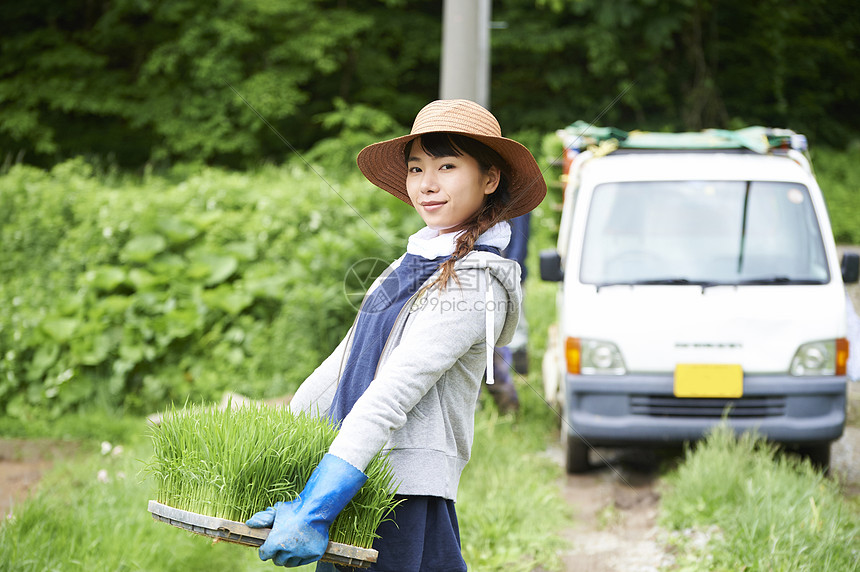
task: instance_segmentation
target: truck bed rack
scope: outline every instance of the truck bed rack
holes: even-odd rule
[[[625,131],[617,128],[594,126],[582,120],[578,120],[567,127],[556,132],[563,142],[566,149],[581,151],[593,147],[614,147],[618,149],[664,150],[718,150],[745,149],[762,154],[792,150],[804,152],[808,149],[806,136],[788,129],[753,126],[737,130],[707,129],[697,132],[686,132],[672,133],[637,131]]]

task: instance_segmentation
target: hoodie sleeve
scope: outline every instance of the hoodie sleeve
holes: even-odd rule
[[[376,377],[345,418],[329,452],[364,470],[372,458],[387,442],[391,434],[406,423],[407,415],[436,382],[467,352],[476,345],[483,354],[486,342],[486,274],[481,268],[457,271],[462,283],[459,287],[452,279],[445,290],[433,289],[410,317],[411,322],[405,330],[400,341],[380,368]],[[516,320],[518,314],[500,310],[509,307],[509,291],[494,276],[491,280],[496,310],[494,314],[494,333],[497,339],[509,317]]]

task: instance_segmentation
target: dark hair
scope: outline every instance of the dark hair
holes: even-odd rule
[[[494,192],[486,196],[482,206],[468,222],[466,227],[457,239],[453,256],[441,265],[442,272],[435,283],[440,283],[444,289],[449,279],[453,277],[459,284],[454,268],[455,261],[464,257],[473,249],[475,243],[481,234],[504,219],[506,208],[510,200],[509,185],[510,178],[508,164],[494,149],[470,137],[454,133],[436,132],[420,135],[420,145],[428,155],[435,158],[468,155],[475,159],[482,172],[486,173],[492,167],[498,168],[500,172],[499,184]],[[408,163],[411,150],[416,138],[406,143],[404,150],[404,161]]]

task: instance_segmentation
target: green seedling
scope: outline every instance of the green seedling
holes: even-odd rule
[[[337,428],[326,419],[257,404],[247,404],[237,408],[196,407],[170,411],[159,425],[152,428],[154,455],[146,470],[155,480],[157,501],[168,506],[208,516],[242,522],[277,502],[294,500],[304,487],[312,472],[328,450],[337,433]],[[369,479],[335,521],[330,530],[330,541],[365,548],[371,548],[377,527],[390,515],[395,505],[393,475],[386,456],[379,453],[365,469]]]

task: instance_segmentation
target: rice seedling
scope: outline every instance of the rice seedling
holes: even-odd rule
[[[237,408],[196,407],[170,411],[160,425],[152,428],[154,455],[146,470],[154,479],[157,501],[167,506],[208,516],[242,522],[277,502],[295,500],[337,435],[337,429],[325,419],[256,404],[247,404]],[[388,517],[395,505],[393,475],[386,457],[379,453],[365,470],[368,480],[334,522],[330,530],[330,541],[370,549],[378,525]]]

